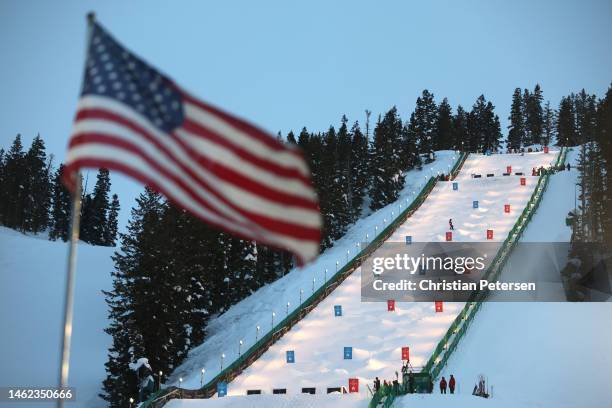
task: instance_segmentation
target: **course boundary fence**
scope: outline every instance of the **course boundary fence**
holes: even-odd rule
[[[174,386],[168,387],[157,391],[150,396],[148,400],[141,404],[139,408],[160,408],[171,399],[179,397],[186,399],[209,398],[216,393],[217,383],[222,382],[228,383],[260,357],[271,346],[312,310],[351,274],[377,249],[392,235],[394,231],[422,205],[437,183],[439,177],[430,177],[419,193],[408,206],[359,252],[341,268],[323,285],[284,318],[277,323],[269,332],[265,334],[254,344],[246,350],[235,360],[199,389],[180,389]],[[469,154],[465,152],[461,152],[450,171],[449,177],[451,181],[457,176]]]

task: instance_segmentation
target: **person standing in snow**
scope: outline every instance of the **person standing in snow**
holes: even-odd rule
[[[374,381],[374,391],[377,392],[379,391],[381,385],[380,380],[377,376]]]
[[[566,167],[568,172],[569,170],[570,172],[571,167],[570,163],[568,163]]]
[[[446,394],[447,384],[447,383],[444,377],[442,377],[442,378],[439,385],[441,394]]]
[[[454,377],[451,373],[450,377],[449,382],[448,384],[449,388],[451,394],[455,394],[454,393],[456,382]]]
[[[450,220],[449,218],[449,226],[450,230],[454,230],[454,226],[452,221],[452,217]]]

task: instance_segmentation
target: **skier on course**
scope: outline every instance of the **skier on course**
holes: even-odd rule
[[[568,172],[569,170],[570,172],[571,167],[570,163],[568,163],[566,167]]]
[[[446,394],[447,384],[445,377],[442,377],[442,378],[439,385],[441,394]]]
[[[454,376],[451,374],[448,385],[451,394],[455,394],[454,393],[456,382]]]
[[[450,220],[449,218],[449,226],[450,230],[454,230],[454,226],[452,221],[452,217]]]

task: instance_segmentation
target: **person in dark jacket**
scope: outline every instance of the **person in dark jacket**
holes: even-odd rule
[[[452,217],[450,220],[449,218],[449,226],[450,230],[454,230],[454,226],[452,221]]]
[[[568,163],[566,167],[568,172],[569,170],[570,172],[571,167],[570,163]]]
[[[451,374],[448,385],[449,389],[451,394],[454,394],[455,386],[456,386],[456,382],[454,376]]]
[[[374,391],[377,392],[379,391],[381,385],[380,380],[377,376],[374,381]]]
[[[445,378],[443,376],[442,378],[439,385],[441,394],[446,394],[447,384],[447,382]]]

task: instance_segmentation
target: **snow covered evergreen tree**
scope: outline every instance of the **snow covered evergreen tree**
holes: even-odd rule
[[[368,144],[366,136],[361,131],[358,122],[355,122],[351,129],[351,149],[352,159],[350,165],[351,188],[352,194],[351,198],[352,204],[351,222],[357,221],[361,215],[365,194],[367,193],[369,182],[369,177]]]
[[[468,114],[461,105],[458,105],[456,114],[453,118],[452,130],[453,132],[453,143],[452,147],[456,150],[464,150],[468,145],[468,140],[469,136],[468,129]]]
[[[526,139],[524,122],[523,107],[523,101],[520,87],[516,88],[513,95],[510,115],[509,117],[510,125],[508,126],[509,130],[507,142],[508,147],[512,149],[520,149]]]
[[[371,171],[372,177],[370,195],[371,200],[370,209],[375,210],[381,208],[397,199],[400,190],[403,188],[405,179],[404,170],[405,159],[400,156],[403,130],[402,122],[395,106],[387,112],[382,120],[380,118],[374,131],[374,138],[371,150]]]
[[[596,123],[596,96],[587,94],[583,88],[580,93],[574,97],[574,106],[576,118],[576,130],[579,143],[587,143],[594,140]]]
[[[25,187],[25,183],[27,171],[21,136],[18,133],[6,155],[5,164],[5,179],[3,185],[3,190],[0,197],[1,213],[3,218],[1,223],[10,228],[24,230],[24,220],[26,200]]]
[[[574,104],[571,96],[567,97],[563,97],[560,102],[557,121],[557,143],[561,146],[574,146],[578,144]]]
[[[25,202],[23,226],[23,230],[35,233],[41,232],[47,228],[49,224],[49,212],[51,193],[51,188],[49,175],[50,169],[50,161],[48,164],[44,143],[39,134],[33,141],[30,148],[24,157],[25,163],[26,176],[23,182],[24,187],[23,190]]]
[[[499,145],[501,137],[501,127],[498,116],[494,112],[494,106],[491,102],[487,102],[484,95],[480,95],[473,107],[468,118],[468,131],[470,144],[469,145],[470,150],[496,151]]]
[[[116,246],[115,242],[117,237],[118,229],[118,217],[120,209],[120,205],[119,200],[117,194],[113,194],[109,209],[107,222],[105,230],[104,243],[105,246]]]
[[[62,163],[53,176],[52,191],[51,226],[50,224],[49,238],[52,240],[62,239],[63,241],[67,241],[69,237],[70,219],[71,213],[71,197],[70,193],[63,184],[61,178],[64,170],[64,166]]]
[[[540,144],[543,132],[544,122],[542,103],[543,98],[541,88],[539,84],[535,84],[533,93],[529,93],[526,89],[525,92],[526,99],[524,101],[525,124],[526,134],[525,145],[534,144]]]
[[[542,137],[540,143],[545,146],[548,146],[555,137],[556,135],[556,119],[555,112],[550,106],[550,101],[547,101],[544,108],[543,115],[543,130]]]
[[[110,204],[109,196],[110,192],[110,178],[108,170],[103,168],[98,171],[96,184],[93,191],[91,203],[91,216],[90,221],[91,235],[88,242],[94,245],[107,245],[106,241],[108,224],[107,223]]]
[[[113,278],[113,290],[104,293],[109,309],[110,326],[104,330],[112,337],[112,344],[108,354],[108,360],[105,364],[107,377],[103,382],[103,392],[100,396],[108,402],[110,407],[127,407],[130,398],[136,398],[138,389],[137,378],[129,366],[136,358],[145,355],[145,336],[142,331],[144,325],[155,328],[160,303],[147,288],[151,283],[151,271],[157,267],[159,259],[154,256],[156,244],[159,221],[162,211],[161,197],[148,188],[136,200],[137,206],[132,210],[126,233],[120,235],[121,247],[114,255],[115,270],[112,274]],[[154,334],[154,338],[163,333],[164,327],[159,327],[159,331]],[[157,368],[168,373],[167,366]]]
[[[420,97],[417,98],[414,114],[410,116],[409,127],[409,131],[417,137],[417,144],[419,153],[426,156],[426,162],[431,161],[432,155],[438,142],[437,128],[438,108],[435,103],[434,99],[434,95],[425,89]]]
[[[436,122],[436,128],[435,133],[437,137],[435,141],[435,150],[445,150],[452,149],[454,144],[453,141],[453,133],[452,124],[453,120],[452,113],[452,108],[445,97],[438,107]]]

